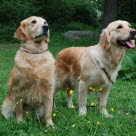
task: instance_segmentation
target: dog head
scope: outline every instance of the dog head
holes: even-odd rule
[[[123,21],[119,20],[117,21],[115,21],[111,23],[107,26],[108,27],[104,29],[100,37],[100,41],[99,44],[105,48],[108,49],[110,48],[110,46],[116,45],[114,46],[129,48],[134,48],[135,46],[134,38],[135,40],[136,38],[136,30],[131,28],[131,26],[127,21]]]
[[[16,31],[14,35],[14,37],[20,40],[26,42],[24,41],[33,40],[35,41],[38,42],[45,40],[45,42],[47,42],[48,44],[49,40],[49,28],[47,23],[46,20],[40,17],[39,17],[34,16],[30,17],[24,20],[20,23],[20,25]]]

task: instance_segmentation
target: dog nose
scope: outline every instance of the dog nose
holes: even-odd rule
[[[130,32],[131,36],[135,36],[136,34],[136,30],[131,30]]]
[[[42,26],[43,30],[48,30],[48,26],[46,25],[44,25]]]

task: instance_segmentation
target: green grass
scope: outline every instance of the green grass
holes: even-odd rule
[[[53,112],[57,115],[53,117],[54,124],[55,122],[56,129],[51,129],[46,127],[44,122],[42,122],[36,119],[32,112],[27,113],[23,122],[17,123],[16,119],[6,120],[0,114],[0,136],[46,136],[44,135],[51,136],[91,136],[134,136],[136,127],[136,110],[135,106],[136,102],[136,92],[135,94],[136,86],[136,79],[129,80],[129,81],[118,79],[116,83],[113,86],[110,95],[108,99],[107,109],[115,118],[106,118],[101,115],[97,106],[95,107],[91,107],[89,106],[91,102],[97,102],[95,95],[88,95],[88,102],[87,106],[88,112],[86,116],[82,117],[78,116],[77,92],[75,92],[74,97],[74,101],[75,109],[68,109],[66,106],[66,92],[58,92],[56,98],[56,107]],[[14,57],[18,49],[20,44],[15,45],[17,46],[12,45],[10,46],[4,45],[0,45],[0,109],[4,99],[8,93],[8,86],[7,84],[8,78],[13,67],[14,61]],[[73,46],[87,46],[98,43],[98,39],[85,39],[78,41],[73,42],[66,39],[61,36],[61,32],[51,37],[51,41],[49,45],[49,50],[53,53],[54,57],[56,56],[59,51],[65,48]],[[113,113],[110,108],[114,108],[115,110]],[[100,121],[100,125],[95,124]],[[72,127],[73,124],[76,127]],[[90,123],[87,122],[90,121]]]

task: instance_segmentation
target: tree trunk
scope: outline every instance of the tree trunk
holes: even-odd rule
[[[109,23],[111,23],[111,22],[116,20],[116,14],[117,4],[117,0],[105,0],[104,3],[104,14],[103,18],[102,29],[106,28]]]

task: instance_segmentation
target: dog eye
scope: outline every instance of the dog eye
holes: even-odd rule
[[[35,24],[37,21],[35,20],[34,19],[31,23]]]
[[[116,28],[119,29],[124,28],[120,25]]]
[[[44,24],[47,24],[45,21]]]

